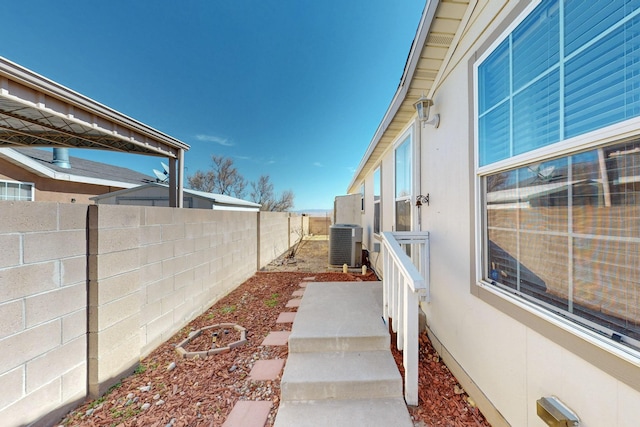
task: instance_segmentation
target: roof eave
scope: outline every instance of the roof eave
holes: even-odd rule
[[[355,192],[363,178],[363,174],[365,167],[374,151],[401,107],[405,100],[409,89],[409,85],[414,76],[420,57],[423,48],[434,20],[437,8],[439,4],[439,0],[429,0],[426,4],[413,42],[410,51],[400,83],[396,92],[363,157],[347,189],[348,193]]]

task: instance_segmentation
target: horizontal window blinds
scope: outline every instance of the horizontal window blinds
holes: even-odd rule
[[[481,166],[542,147],[640,115],[640,0],[617,1],[599,0],[588,2],[573,0],[550,0],[543,2],[517,26],[514,30],[478,67],[479,162]]]

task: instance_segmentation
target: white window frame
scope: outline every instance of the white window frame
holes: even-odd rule
[[[15,181],[13,180],[0,179],[0,186],[6,186],[5,184],[11,183],[9,184],[27,185],[31,187],[31,198],[28,200],[11,200],[3,198],[0,198],[0,200],[5,201],[35,201],[35,190],[36,188],[34,183],[30,182]]]
[[[373,189],[372,193],[373,203],[373,232],[375,236],[379,236],[383,229],[382,224],[382,203],[381,205],[382,197],[382,172],[381,165],[379,165],[374,169],[373,178]],[[378,205],[378,231],[375,230],[376,216],[376,205]],[[377,201],[376,198],[376,174],[378,179],[377,185],[380,193]]]
[[[405,200],[411,205],[416,185],[415,181],[415,170],[416,166],[415,151],[415,141],[413,129],[413,125],[409,129],[402,133],[398,139],[394,142],[393,149],[392,175],[393,179],[393,230],[396,231],[397,215],[396,202]],[[410,175],[409,192],[408,196],[396,197],[396,157],[398,148],[406,142],[409,142],[409,151],[410,155],[409,164],[411,168]],[[409,221],[411,230],[414,230],[414,216],[413,207],[411,206],[410,209],[410,217]]]
[[[533,163],[538,163],[561,157],[567,156],[633,138],[640,138],[640,117],[636,117],[570,138],[562,140],[556,143],[483,166],[479,166],[480,158],[479,116],[478,112],[479,98],[479,67],[514,30],[543,0],[536,0],[531,3],[478,58],[473,65],[474,136],[474,164],[475,176],[474,181],[475,267],[475,282],[477,286],[528,311],[565,330],[584,339],[601,348],[633,363],[640,361],[640,351],[621,343],[617,343],[598,332],[579,324],[589,324],[586,320],[577,323],[557,314],[541,305],[497,287],[483,279],[486,266],[487,249],[485,245],[485,213],[483,179],[489,175],[526,166]],[[598,325],[598,329],[603,330],[604,326]]]

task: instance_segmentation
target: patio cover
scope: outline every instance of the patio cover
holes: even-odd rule
[[[170,205],[181,207],[183,198],[184,152],[189,149],[188,145],[72,90],[39,75],[0,56],[0,146],[17,146],[77,148],[89,148],[166,157],[169,161],[170,175]]]

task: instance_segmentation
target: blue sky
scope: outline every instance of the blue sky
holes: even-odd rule
[[[7,1],[2,8],[0,55],[191,145],[185,159],[186,175],[209,168],[211,154],[232,157],[240,173],[251,182],[263,174],[269,174],[277,193],[290,188],[295,193],[295,210],[332,208],[334,196],[343,194],[396,90],[426,0],[190,0],[30,1]],[[160,169],[161,158],[72,150],[71,155],[125,166],[152,175],[152,168]]]

